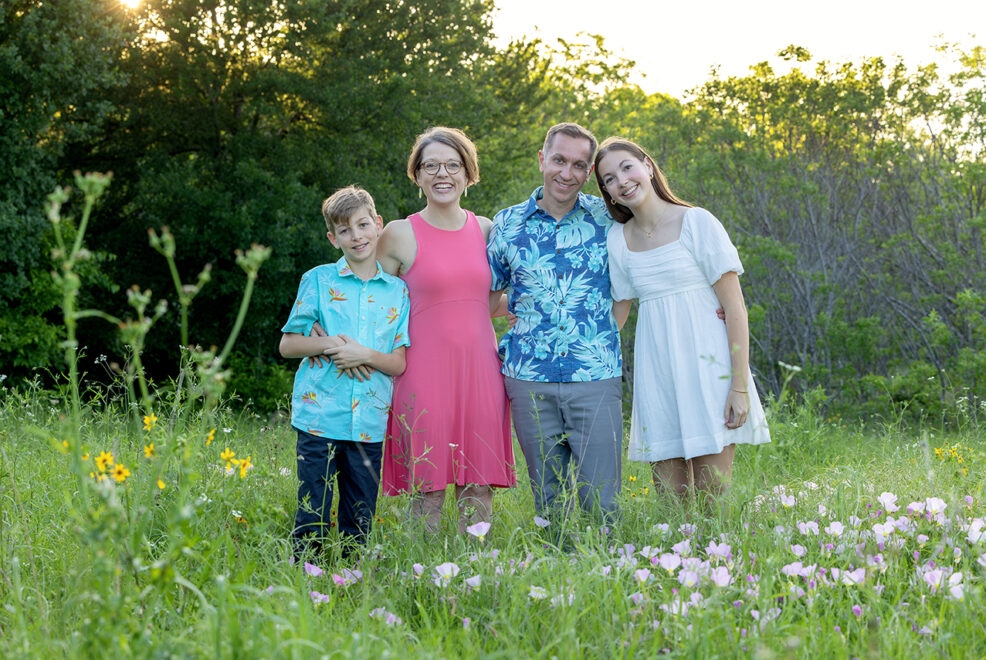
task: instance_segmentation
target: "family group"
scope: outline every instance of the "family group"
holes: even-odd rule
[[[683,498],[691,491],[715,497],[731,475],[735,445],[769,442],[769,433],[750,370],[748,319],[738,276],[744,272],[736,249],[717,217],[676,197],[655,161],[635,142],[613,136],[599,145],[591,132],[576,123],[551,126],[537,157],[544,182],[524,201],[487,219],[462,208],[463,199],[480,177],[476,147],[461,130],[436,126],[417,137],[406,170],[426,201],[422,211],[384,225],[367,190],[352,185],[336,192],[321,205],[329,241],[344,254],[336,263],[318,266],[304,274],[280,343],[282,356],[301,359],[292,396],[292,424],[298,435],[299,504],[293,535],[295,554],[318,549],[328,527],[333,478],[339,491],[337,524],[345,555],[361,547],[370,531],[378,495],[411,494],[411,520],[437,533],[447,487],[455,485],[460,528],[491,517],[493,490],[516,485],[510,418],[526,462],[537,514],[551,520],[577,504],[610,520],[618,514],[624,440],[620,330],[638,299],[628,460],[650,462],[657,493]],[[497,346],[491,316],[508,315],[512,325]],[[602,199],[581,192],[594,171]]]

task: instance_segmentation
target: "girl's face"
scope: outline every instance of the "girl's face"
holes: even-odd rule
[[[643,161],[638,159],[628,151],[613,149],[606,154],[598,163],[598,175],[603,186],[614,202],[621,204],[629,208],[634,208],[655,193],[651,180],[653,176],[653,169],[649,162]]]
[[[467,185],[467,175],[465,166],[462,158],[456,149],[445,144],[433,141],[422,149],[420,164],[416,174],[416,181],[427,198],[429,204],[435,204],[444,205],[458,202]],[[430,174],[427,170],[434,170],[437,166],[437,170]]]

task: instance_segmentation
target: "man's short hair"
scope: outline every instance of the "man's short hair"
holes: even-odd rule
[[[573,138],[589,140],[590,145],[590,161],[597,148],[598,141],[591,131],[576,123],[568,122],[564,122],[552,126],[547,132],[542,151],[547,153],[555,136],[560,133]]]
[[[323,201],[321,208],[328,232],[335,233],[335,225],[348,222],[355,212],[364,208],[368,209],[373,217],[377,215],[374,202],[371,195],[364,189],[356,185],[351,185],[340,189]]]

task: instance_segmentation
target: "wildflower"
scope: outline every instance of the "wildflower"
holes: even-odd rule
[[[645,598],[643,594],[639,592],[635,592],[628,597],[630,598],[635,606],[639,606],[644,599]]]
[[[304,564],[304,571],[309,575],[315,577],[321,576],[323,573],[323,569],[313,564],[306,562]]]
[[[964,597],[963,572],[956,572],[949,577],[948,586],[951,597],[957,600],[962,600]]]
[[[471,622],[470,617],[466,617],[462,619],[462,625],[463,629],[469,629]]]
[[[145,458],[149,459],[153,457],[155,448],[153,443],[144,446],[144,450]]]
[[[84,461],[88,461],[90,457],[89,453],[87,452],[81,456],[81,460]]]
[[[487,521],[482,521],[466,527],[466,532],[482,541],[485,539],[485,536],[492,525]]]
[[[659,564],[670,573],[673,573],[681,564],[681,558],[679,555],[670,553],[663,553],[658,560]]]
[[[144,426],[144,430],[151,431],[155,426],[158,419],[154,413],[152,413],[143,417]]]
[[[889,513],[895,512],[899,509],[897,502],[898,497],[894,494],[889,492],[884,492],[877,498],[883,508]]]
[[[790,546],[790,549],[795,556],[800,558],[806,555],[807,549],[803,546],[795,544]]]
[[[226,468],[228,471],[232,469],[232,462],[235,452],[232,452],[227,446],[223,452],[220,455],[221,460],[226,461]]]
[[[535,525],[541,528],[545,528],[549,526],[550,522],[547,520],[539,516],[534,516],[533,521]]]
[[[709,576],[713,584],[719,587],[723,587],[727,586],[732,582],[732,578],[729,573],[728,569],[724,566],[720,566],[711,570]]]
[[[369,618],[378,619],[391,626],[396,625],[401,625],[402,621],[400,617],[388,611],[383,607],[379,607],[369,612]]]
[[[466,585],[471,588],[478,589],[481,585],[481,575],[477,574],[465,580]]]
[[[825,533],[831,536],[838,537],[842,535],[845,529],[843,523],[837,521],[833,521],[828,525],[824,529]]]
[[[325,603],[330,602],[330,596],[326,594],[322,594],[316,591],[312,591],[308,593],[314,603]]]
[[[816,521],[808,521],[806,522],[799,522],[797,525],[800,534],[805,535],[819,535],[819,527]]]
[[[861,616],[863,612],[863,608],[859,605],[857,604],[852,606],[851,610],[852,612],[857,618]]]
[[[251,462],[251,456],[246,457],[248,458],[242,459],[239,463],[239,475],[241,479],[245,477],[247,470],[254,468]]]
[[[121,464],[116,464],[113,470],[112,475],[116,482],[121,483],[125,481],[131,474],[131,472]]]
[[[436,566],[434,575],[433,576],[433,581],[436,586],[444,587],[451,583],[452,579],[459,574],[460,569],[455,563],[447,562]]]
[[[159,478],[157,481],[157,487],[161,490],[165,490],[166,486],[165,482],[161,479]]]
[[[547,591],[543,587],[537,586],[530,586],[529,597],[531,599],[538,600],[543,599],[547,597]]]
[[[94,460],[95,463],[100,472],[105,472],[107,467],[114,465],[114,459],[112,453],[103,451]]]
[[[976,518],[970,525],[968,530],[967,539],[970,544],[976,544],[982,540],[986,540],[986,529],[984,529],[984,519],[980,518]]]
[[[649,569],[643,568],[644,569],[639,569],[634,572],[634,576],[638,583],[644,583],[648,581],[651,574]]]
[[[207,435],[206,438],[205,442],[206,446],[207,446],[211,445],[212,441],[213,441],[215,436],[216,428],[212,428]]]
[[[686,539],[673,545],[671,549],[677,554],[682,555],[687,555],[690,550],[690,539]]]
[[[346,587],[361,580],[362,576],[362,572],[356,569],[343,568],[340,574],[333,574],[332,577],[334,583],[338,586]]]

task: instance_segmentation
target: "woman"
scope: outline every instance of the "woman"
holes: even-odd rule
[[[626,322],[631,298],[640,298],[635,344],[634,389],[629,460],[651,461],[655,487],[683,497],[692,481],[698,492],[717,496],[731,474],[735,444],[769,443],[769,432],[749,367],[749,337],[747,313],[738,277],[743,271],[737,252],[719,221],[710,213],[680,200],[670,190],[661,171],[643,149],[629,140],[610,138],[602,143],[594,159],[598,186],[616,223],[609,230],[607,240],[614,309],[620,327]],[[721,305],[725,314],[725,326],[715,311]]]
[[[412,492],[412,516],[423,521],[430,532],[437,532],[447,485],[455,484],[461,533],[471,520],[489,520],[492,502],[492,487],[510,487],[516,484],[508,408],[490,315],[492,302],[490,294],[491,275],[484,248],[493,222],[461,208],[460,201],[470,186],[480,180],[475,145],[458,129],[435,127],[418,136],[408,161],[407,173],[427,202],[421,212],[387,224],[378,244],[378,260],[385,270],[403,278],[408,288],[411,303],[406,372],[396,379],[383,462],[384,495]]]

